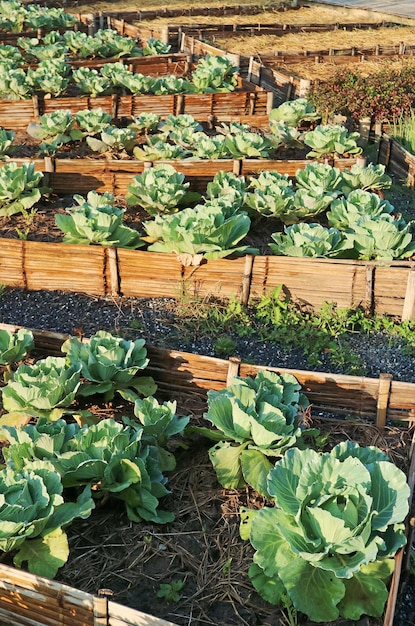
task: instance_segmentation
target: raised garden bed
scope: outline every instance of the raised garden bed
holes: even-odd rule
[[[242,615],[253,624],[255,620],[278,615],[273,607],[260,602],[250,591],[243,572],[250,557],[236,533],[238,522],[237,508],[246,490],[219,490],[204,461],[197,459],[193,450],[188,450],[194,462],[178,468],[176,481],[172,475],[171,484],[177,505],[177,522],[171,524],[167,530],[148,524],[138,526],[132,556],[137,559],[137,547],[141,550],[152,536],[151,544],[128,574],[114,563],[115,575],[111,578],[110,565],[102,565],[95,559],[93,585],[104,580],[106,589],[102,589],[100,599],[96,587],[93,592],[67,587],[68,581],[78,581],[82,570],[89,570],[87,558],[82,558],[82,568],[69,562],[58,579],[66,584],[48,581],[4,565],[0,567],[1,583],[0,618],[16,626],[54,626],[58,617],[62,626],[84,625],[123,626],[182,624],[199,615],[190,595],[195,584],[196,600],[207,613],[200,613],[200,618],[210,619],[212,623],[236,624]],[[364,445],[386,446],[391,457],[407,472],[409,485],[413,490],[414,468],[409,455],[410,433],[407,429],[415,418],[413,384],[391,381],[390,377],[367,379],[305,371],[267,368],[271,371],[295,374],[312,404],[312,414],[317,416],[322,412],[350,415],[346,422],[333,417],[316,418],[316,426],[330,429],[331,440],[337,436],[350,437]],[[149,364],[147,369],[157,382],[161,398],[178,399],[182,411],[191,412],[196,423],[203,409],[208,389],[223,389],[235,375],[254,376],[262,369],[252,365],[148,347]],[[111,555],[111,543],[119,543],[112,533],[120,533],[120,513],[114,509],[114,515],[100,511],[96,520],[91,519],[75,528],[71,542],[75,558],[80,547],[85,552],[85,541],[92,550],[89,528],[94,532],[98,554]],[[160,581],[171,581],[173,575],[187,577],[185,592],[179,611],[157,602],[155,592]],[[368,620],[369,625],[392,626],[395,611],[401,568],[406,568],[404,550],[400,549],[395,560],[395,572],[391,583],[388,602],[382,620]],[[34,330],[36,350],[39,355],[59,354],[61,344],[68,336]],[[134,570],[143,566],[142,561],[154,568],[165,564],[164,570],[153,569],[153,585],[143,575],[136,581],[133,576]],[[227,582],[220,570],[230,554],[232,575]],[[122,535],[127,542],[134,526],[121,519]],[[135,608],[127,608],[111,601],[112,594],[123,601],[135,602]],[[181,566],[173,556],[172,542],[178,545],[183,557]],[[211,550],[215,547],[221,551],[211,562]],[[389,420],[400,420],[400,427],[389,426]],[[194,510],[186,504],[188,497],[193,498]],[[192,551],[192,565],[186,556],[186,550]],[[14,326],[1,325],[2,329],[15,330]],[[202,559],[199,563],[199,571],[191,570]],[[212,589],[208,596],[211,583],[219,587]],[[141,602],[146,612],[137,609]],[[255,502],[251,493],[249,500],[251,505]],[[112,526],[116,517],[118,522],[116,527]],[[190,530],[189,521],[196,525]],[[197,522],[204,525],[201,532]],[[117,576],[123,580],[120,587]]]
[[[170,115],[189,114],[202,121],[211,116],[221,121],[232,121],[236,119],[244,120],[246,116],[258,116],[263,118],[271,111],[273,104],[272,94],[265,91],[261,88],[251,87],[250,91],[244,90],[226,93],[161,95],[125,96],[114,94],[109,96],[91,97],[77,97],[43,98],[36,96],[29,100],[22,100],[13,102],[13,116],[10,115],[10,100],[0,100],[0,126],[12,130],[24,130],[31,121],[37,121],[40,115],[62,109],[70,109],[73,114],[81,110],[87,109],[100,108],[111,114],[114,120],[147,112],[155,113],[164,117]]]
[[[389,172],[395,176],[401,182],[413,188],[415,185],[415,156],[407,150],[397,141],[387,133],[383,133],[380,139],[378,147],[378,163],[384,164]]]

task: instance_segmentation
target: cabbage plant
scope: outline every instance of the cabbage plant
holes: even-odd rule
[[[131,206],[139,206],[145,209],[149,215],[158,215],[168,213],[177,212],[180,205],[188,201],[189,197],[187,190],[190,184],[184,182],[184,174],[177,172],[175,168],[168,164],[160,164],[144,170],[142,174],[134,176],[126,194],[126,201]]]
[[[6,157],[11,155],[12,153],[16,151],[17,147],[12,145],[16,133],[13,131],[9,131],[0,127],[0,160],[2,160]]]
[[[396,260],[411,257],[415,254],[415,242],[411,230],[411,224],[406,224],[401,220],[397,220],[388,214],[384,214],[379,218],[371,218],[367,216],[363,216],[358,220],[350,225],[344,232],[345,244],[345,248],[350,248],[352,252],[349,258],[356,258],[364,260]]]
[[[240,212],[227,217],[218,203],[202,205],[197,205],[193,208],[184,209],[175,214],[156,216],[154,220],[142,223],[147,235],[143,236],[143,240],[149,242],[148,250],[156,252],[182,254],[193,256],[202,255],[207,259],[218,259],[232,255],[257,254],[258,250],[242,245],[236,245],[248,234],[250,227],[250,219],[246,213]]]
[[[152,378],[138,375],[140,371],[146,368],[148,363],[147,352],[144,339],[128,340],[105,331],[101,330],[91,336],[88,343],[80,341],[77,337],[71,337],[64,342],[61,349],[66,355],[66,360],[73,368],[80,368],[85,380],[78,391],[79,395],[88,396],[95,394],[103,394],[105,401],[111,400],[116,392],[126,399],[134,401],[138,397],[135,392],[145,395],[150,395],[155,392],[156,386]]]
[[[27,84],[35,91],[39,91],[50,96],[57,97],[65,91],[69,83],[70,65],[65,63],[63,59],[57,59],[54,57],[40,62],[35,69],[28,69],[26,77]]]
[[[352,224],[364,217],[366,218],[375,219],[381,218],[393,212],[394,208],[387,200],[381,199],[379,195],[365,190],[357,189],[350,192],[346,198],[336,198],[331,204],[330,209],[327,213],[327,218],[330,226],[342,229],[346,229]]]
[[[40,187],[43,174],[35,171],[34,163],[24,164],[20,166],[14,162],[10,162],[4,164],[0,169],[0,216],[6,217],[29,209],[40,200],[42,194],[48,190],[44,187]]]
[[[49,356],[44,359],[40,359],[33,365],[23,363],[18,367],[13,376],[1,390],[3,407],[5,411],[12,414],[32,416],[45,416],[51,419],[58,419],[73,402],[80,385],[81,364],[77,363],[67,365],[64,357],[57,357]]]
[[[234,66],[228,57],[224,56],[210,55],[206,55],[199,60],[191,76],[191,82],[196,93],[227,92],[233,91],[237,85],[237,76],[238,68]]]
[[[105,95],[111,92],[111,85],[109,80],[93,68],[81,67],[80,68],[74,69],[72,73],[72,77],[75,83],[82,93],[95,97],[102,95]]]
[[[243,131],[236,134],[228,135],[225,139],[224,146],[233,158],[269,158],[271,153],[274,148],[272,141],[261,134],[248,131]]]
[[[315,162],[315,163],[308,163],[304,169],[298,169],[296,172],[296,182],[297,188],[306,189],[312,192],[318,192],[322,194],[333,194],[334,198],[342,192],[340,188],[343,181],[342,174],[339,169],[324,163]]]
[[[32,90],[26,79],[26,72],[21,68],[11,68],[7,62],[0,62],[0,99],[17,100],[26,99],[31,96]]]
[[[269,122],[283,122],[296,128],[303,121],[317,121],[321,116],[316,110],[313,104],[309,102],[306,98],[296,98],[295,100],[283,102],[283,103],[269,112]]]
[[[30,122],[27,127],[27,133],[36,139],[42,142],[40,146],[40,152],[49,154],[53,154],[62,145],[72,140],[71,133],[75,121],[70,110],[60,109],[40,116],[38,122]]]
[[[119,128],[108,124],[103,130],[101,130],[99,139],[91,136],[86,136],[86,141],[89,147],[95,152],[102,154],[107,152],[112,153],[117,153],[123,151],[131,152],[136,142],[136,134],[134,130],[130,128]]]
[[[20,361],[34,348],[34,342],[33,333],[29,329],[21,328],[14,332],[9,331],[6,329],[0,329],[0,365],[5,366],[5,370],[3,376],[6,383],[12,376],[11,365]]]
[[[208,182],[206,191],[206,195],[209,200],[219,200],[224,203],[232,205],[234,212],[240,209],[244,206],[245,202],[247,185],[244,177],[238,176],[230,172],[226,172],[221,170],[216,173],[212,181]]]
[[[284,224],[293,224],[310,217],[314,217],[323,212],[329,207],[335,196],[335,194],[327,193],[322,193],[318,188],[314,191],[300,188],[297,188],[294,195],[292,203],[279,217]]]
[[[63,489],[60,477],[51,463],[43,461],[28,462],[19,472],[7,467],[0,471],[0,551],[14,553],[13,562],[16,567],[22,567],[26,562],[29,571],[33,574],[53,578],[61,566],[67,561],[69,554],[68,540],[64,528],[76,518],[88,518],[95,505],[91,497],[89,486],[85,488],[74,502],[65,502],[62,495]]]
[[[79,203],[66,209],[67,214],[55,214],[56,225],[64,234],[63,243],[86,245],[93,244],[107,246],[113,246],[123,248],[136,249],[144,245],[139,232],[123,224],[123,216],[126,210],[116,206],[104,196],[102,203],[96,200],[93,192],[89,192],[86,201],[80,195],[73,198]]]
[[[406,542],[404,521],[409,509],[408,503],[409,489],[404,473],[391,462],[385,453],[374,447],[360,447],[357,443],[346,441],[334,447],[331,452],[321,454],[309,449],[289,449],[268,473],[267,488],[274,507],[267,506],[260,510],[242,511],[241,536],[251,542],[255,551],[249,575],[256,589],[269,603],[280,604],[284,596],[288,596],[295,609],[305,614],[314,622],[330,622],[342,617],[357,622],[364,614],[377,617],[381,616],[388,596],[387,584],[394,569],[394,555]]]
[[[343,125],[319,125],[313,130],[309,131],[304,134],[303,139],[304,143],[313,149],[307,153],[307,158],[316,158],[352,155],[359,155],[363,150],[356,143],[360,136],[358,132],[349,132]]]
[[[212,432],[203,428],[203,434],[220,441],[209,450],[209,456],[220,484],[227,488],[240,488],[248,483],[264,496],[268,495],[266,477],[273,464],[270,460],[280,456],[293,446],[301,445],[304,432],[301,416],[308,405],[308,400],[301,390],[301,386],[292,374],[282,374],[261,370],[256,377],[234,377],[230,385],[219,391],[209,390],[208,395],[208,410],[203,416],[218,429]]]
[[[273,254],[300,257],[337,257],[343,254],[344,248],[344,238],[341,232],[336,228],[326,228],[319,224],[315,223],[298,223],[284,228],[284,233],[273,233],[271,236],[274,242],[268,244]]]
[[[341,188],[343,194],[347,196],[352,191],[355,189],[360,189],[373,192],[384,189],[390,188],[392,181],[391,177],[385,173],[386,167],[382,164],[376,164],[370,163],[366,165],[353,164],[349,169],[344,169],[342,172],[342,176],[343,180]]]
[[[72,139],[81,139],[86,136],[95,135],[105,130],[110,126],[112,119],[111,115],[100,108],[95,108],[91,110],[86,109],[79,111],[75,114],[76,128],[72,130],[71,135]]]
[[[159,55],[168,54],[171,48],[171,46],[158,38],[150,37],[146,42],[143,48],[143,55],[147,56],[150,55]]]

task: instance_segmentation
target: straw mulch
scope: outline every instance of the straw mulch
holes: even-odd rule
[[[264,602],[253,590],[247,573],[253,554],[250,544],[241,540],[239,533],[239,510],[242,505],[258,509],[266,504],[263,498],[251,489],[227,490],[220,487],[208,457],[208,449],[212,442],[201,441],[186,441],[187,448],[176,448],[177,469],[172,474],[168,484],[172,492],[162,505],[175,513],[175,521],[163,527],[149,523],[136,524],[129,521],[120,507],[113,506],[96,510],[91,519],[77,522],[68,529],[70,541],[70,559],[58,576],[59,580],[84,591],[94,593],[103,588],[109,590],[110,597],[115,601],[182,626],[190,624],[241,626],[288,626],[286,612]],[[347,439],[355,440],[364,445],[376,445],[389,453],[392,460],[405,471],[408,461],[409,432],[398,428],[387,428],[383,434],[370,424],[340,421],[329,424],[327,420],[315,419],[313,425],[328,433],[327,450],[337,442]],[[176,581],[185,581],[178,602],[167,602],[157,596],[161,584],[170,584]],[[181,409],[192,414],[193,423],[204,426],[202,418],[203,406],[189,403]],[[381,621],[373,619],[364,621],[365,626],[380,626]],[[352,622],[338,620],[338,626],[345,626]],[[298,624],[309,624],[299,616]]]
[[[307,24],[318,24],[355,23],[359,22],[368,23],[378,23],[384,21],[391,21],[391,16],[385,14],[372,12],[359,9],[346,9],[342,7],[327,7],[306,5],[297,9],[276,10],[265,9],[263,13],[250,15],[241,15],[218,17],[207,16],[161,17],[146,23],[157,26],[163,24],[213,24],[213,19],[216,24],[230,23],[237,24]],[[283,7],[286,2],[272,2],[272,4],[279,4]],[[139,22],[145,25],[146,22]],[[224,4],[232,4],[227,2]]]
[[[368,47],[398,45],[401,41],[408,45],[415,45],[415,27],[402,26],[375,29],[347,31],[338,30],[326,32],[300,33],[287,34],[281,37],[269,35],[253,36],[242,36],[222,38],[215,43],[225,50],[237,54],[251,55],[258,54],[272,54],[277,51],[284,52],[294,52],[302,53],[306,51],[347,48],[354,47],[360,48]]]

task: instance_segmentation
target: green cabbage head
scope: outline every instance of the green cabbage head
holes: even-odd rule
[[[34,416],[44,416],[53,419],[59,418],[67,407],[73,402],[80,383],[80,364],[76,363],[67,366],[63,357],[48,356],[47,358],[38,360],[34,365],[24,363],[18,367],[12,378],[2,390],[2,396],[3,408],[9,413],[16,412]]]
[[[374,447],[360,447],[357,443],[346,441],[334,447],[331,452],[322,454],[309,449],[290,449],[268,474],[268,491],[276,507],[265,507],[259,511],[246,511],[242,513],[241,536],[250,540],[256,550],[249,574],[256,589],[269,602],[279,604],[283,595],[288,595],[294,607],[316,622],[331,622],[340,617],[357,621],[364,614],[377,617],[382,615],[388,595],[387,584],[394,568],[394,555],[406,542],[404,521],[408,511],[409,488],[404,473],[392,463],[382,451]]]
[[[106,331],[101,330],[91,336],[89,343],[80,341],[77,337],[72,337],[63,343],[61,350],[67,354],[66,361],[74,367],[79,366],[86,381],[81,387],[79,393],[85,397],[96,393],[104,395],[105,400],[111,400],[116,392],[120,393],[126,399],[135,401],[137,395],[131,392],[131,387],[143,395],[150,395],[156,391],[156,385],[151,377],[140,377],[136,374],[148,365],[147,352],[144,339],[129,340],[113,335]]]
[[[292,374],[279,374],[266,370],[258,372],[257,377],[234,377],[231,384],[219,391],[208,391],[208,412],[204,414],[204,418],[211,422],[220,432],[215,432],[218,443],[209,450],[209,456],[217,475],[218,480],[225,488],[240,488],[248,483],[263,495],[268,496],[266,480],[269,471],[273,465],[269,459],[279,457],[289,448],[300,444],[304,430],[300,414],[308,407],[308,400],[301,390],[301,385]],[[204,432],[208,437],[215,438],[208,432]]]
[[[62,495],[63,488],[60,477],[51,463],[43,461],[27,463],[28,467],[18,472],[8,467],[0,471],[0,550],[4,552],[15,551],[13,563],[17,568],[27,561],[29,571],[34,574],[53,578],[58,570],[67,560],[69,553],[67,537],[62,527],[67,525],[76,517],[87,518],[95,506],[90,496],[89,487],[82,491],[76,502],[64,502]]]

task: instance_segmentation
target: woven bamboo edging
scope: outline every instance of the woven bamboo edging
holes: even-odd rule
[[[101,29],[104,24],[116,30],[122,35],[126,35],[132,38],[143,41],[151,37],[156,37],[171,45],[175,51],[181,48],[182,33],[200,40],[209,40],[214,41],[231,35],[252,36],[270,35],[277,36],[301,32],[326,32],[338,30],[350,30],[387,27],[397,25],[393,22],[329,24],[296,24],[276,23],[272,24],[264,23],[251,23],[241,24],[229,23],[219,24],[213,23],[189,24],[183,23],[179,24],[153,25],[138,25],[130,22],[135,21],[131,14],[120,14],[105,13],[95,16],[95,23],[100,24]]]
[[[388,419],[407,422],[408,427],[415,419],[415,401],[414,384],[393,381],[391,376],[381,374],[379,379],[372,379],[282,368],[271,368],[244,364],[234,358],[226,360],[147,346],[149,362],[146,372],[154,377],[162,396],[175,400],[177,396],[196,395],[205,399],[207,390],[224,388],[235,376],[254,376],[262,369],[284,373],[291,373],[298,379],[315,410],[349,414],[371,420],[382,430]],[[175,626],[170,623],[111,602],[104,598],[93,596],[61,584],[35,576],[0,564],[0,618],[8,618],[8,625],[21,626]],[[404,553],[402,548],[395,557],[395,567],[383,620],[383,626],[392,626],[393,622]],[[40,354],[59,354],[62,343],[67,339],[68,335],[33,329],[36,349]],[[408,483],[413,493],[415,470],[413,454],[408,473]],[[0,324],[0,328],[15,332],[19,326]]]
[[[103,595],[93,595],[54,581],[31,574],[15,568],[0,564],[0,620],[7,620],[7,626],[176,626],[172,623],[110,601]]]
[[[397,177],[399,181],[413,188],[415,185],[415,155],[406,150],[403,146],[392,137],[385,133],[381,137],[378,146],[378,152],[377,159],[378,163],[384,164],[389,172]]]
[[[415,261],[396,261],[384,262],[303,258],[280,256],[254,256],[208,261],[197,266],[186,266],[173,254],[105,247],[29,241],[2,238],[0,242],[0,284],[32,290],[61,290],[101,296],[105,295],[150,298],[166,297],[177,298],[187,294],[203,298],[211,296],[222,298],[237,297],[244,304],[269,294],[282,284],[285,293],[291,299],[319,308],[325,302],[331,302],[340,307],[352,308],[363,305],[367,311],[396,316],[403,320],[415,318]]]
[[[158,164],[168,164],[185,175],[186,181],[190,183],[190,189],[201,192],[205,192],[207,183],[220,171],[232,172],[239,176],[252,176],[266,170],[276,170],[282,174],[294,177],[298,169],[304,169],[311,161],[306,159],[293,160],[255,159],[225,159],[209,160],[191,159],[164,161],[140,161],[133,159],[64,159],[47,157],[43,159],[11,159],[19,165],[33,163],[36,171],[44,172],[44,184],[52,188],[54,193],[63,195],[76,193],[84,194],[93,189],[101,193],[107,191],[117,195],[125,195],[133,177],[142,173],[145,169]],[[332,165],[342,170],[349,168],[360,160],[355,158],[347,159],[334,159]],[[241,119],[253,121],[251,117],[246,116]],[[0,162],[0,168],[8,161]],[[266,118],[260,118],[264,123]]]
[[[113,120],[138,115],[144,112],[152,112],[164,117],[170,115],[189,114],[199,121],[204,121],[210,117],[223,121],[232,121],[239,116],[266,116],[272,108],[273,102],[272,94],[267,92],[260,87],[252,86],[248,89],[226,93],[190,94],[123,96],[115,94],[109,96],[89,97],[71,97],[45,98],[34,96],[30,99],[16,101],[0,100],[0,126],[6,129],[13,130],[26,129],[29,123],[38,121],[40,115],[53,112],[57,110],[68,109],[74,114],[81,110],[101,108],[112,116]]]

